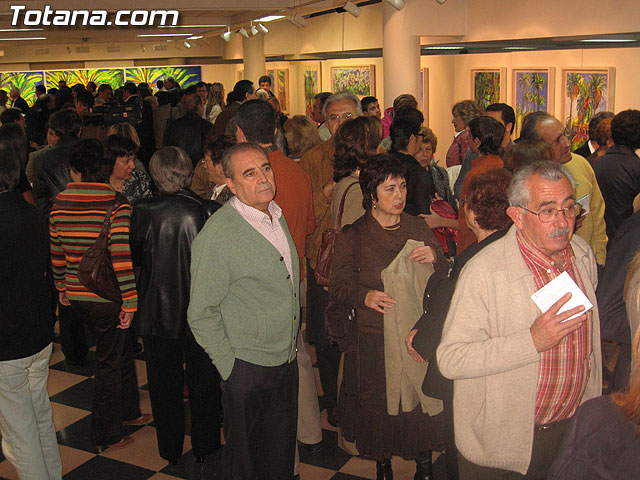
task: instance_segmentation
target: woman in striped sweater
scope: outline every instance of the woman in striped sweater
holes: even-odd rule
[[[61,304],[72,306],[89,326],[94,329],[97,337],[95,387],[92,412],[92,440],[95,446],[125,447],[134,441],[132,437],[123,437],[122,424],[140,425],[150,422],[150,415],[141,415],[132,347],[127,330],[137,306],[137,295],[129,245],[130,205],[105,182],[112,167],[104,158],[104,150],[101,142],[87,138],[78,142],[71,150],[69,156],[70,173],[73,180],[56,198],[50,217],[51,252],[55,283]],[[122,303],[113,302],[96,295],[78,280],[78,266],[86,250],[94,244],[100,233],[109,206],[113,206],[109,236],[109,250],[120,289]]]

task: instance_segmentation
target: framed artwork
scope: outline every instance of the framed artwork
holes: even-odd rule
[[[321,62],[315,62],[312,64],[305,64],[302,66],[304,85],[305,111],[307,116],[310,116],[314,106],[314,99],[315,95],[321,92]]]
[[[614,111],[615,67],[608,68],[574,68],[562,69],[562,121],[565,126],[565,131],[572,145],[572,150],[578,147],[588,140],[588,124],[595,113],[602,111]]]
[[[115,68],[111,69],[87,69],[63,70],[45,71],[45,85],[47,89],[57,87],[60,80],[66,81],[68,86],[72,86],[75,84],[81,84],[85,85],[90,81],[95,82],[98,86],[101,84],[109,84],[114,90],[124,84],[124,70],[121,68]]]
[[[179,66],[177,67],[147,67],[125,68],[125,77],[126,81],[131,81],[137,84],[143,82],[149,83],[151,87],[158,79],[162,79],[168,77],[173,77],[181,88],[185,88],[202,80],[201,66]]]
[[[26,101],[29,106],[33,106],[36,100],[35,87],[39,84],[44,84],[44,74],[41,70],[34,72],[6,72],[0,73],[0,88],[4,90],[8,93],[14,87],[20,89],[20,96]]]
[[[428,113],[429,105],[429,68],[422,68],[420,73],[421,79],[420,86],[421,84],[421,101],[422,109],[424,117],[424,124],[427,128],[429,125],[429,117]]]
[[[277,85],[276,84],[275,80],[276,74],[276,70],[274,69],[268,69],[266,73],[271,79],[272,85],[273,86]]]
[[[515,138],[519,137],[523,119],[529,113],[539,111],[543,111],[553,115],[554,99],[555,73],[555,68],[523,68],[513,69],[512,74],[512,101],[511,105],[514,107],[516,120],[514,127]]]
[[[275,89],[274,94],[278,99],[280,104],[281,109],[283,113],[288,113],[290,108],[289,83],[289,69],[281,69],[275,71],[276,76],[276,80],[274,84]]]
[[[499,102],[506,97],[506,68],[499,68],[495,69],[471,69],[471,97],[484,109],[490,104]]]
[[[339,67],[331,67],[332,92],[350,91],[361,98],[365,96],[375,96],[375,65],[369,65],[367,66]]]

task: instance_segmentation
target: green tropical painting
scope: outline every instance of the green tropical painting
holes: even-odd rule
[[[500,101],[501,76],[499,71],[476,71],[473,76],[474,96],[474,100],[484,109],[489,105]]]
[[[11,88],[15,87],[19,89],[21,93],[21,97],[25,99],[29,106],[33,106],[36,100],[35,87],[39,84],[44,84],[44,75],[42,71],[38,72],[8,72],[0,73],[0,89],[5,90],[8,94]]]
[[[595,113],[613,108],[608,103],[608,99],[610,84],[609,72],[605,70],[599,71],[577,71],[565,70],[563,77],[564,94],[563,106],[565,131],[572,145],[572,150],[584,144],[588,139],[588,124]]]
[[[123,85],[124,81],[124,73],[123,69],[112,69],[89,69],[65,70],[45,71],[47,89],[57,87],[60,80],[66,81],[67,85],[70,87],[76,84],[81,84],[86,86],[88,82],[93,81],[96,85],[109,84],[114,90]]]
[[[528,113],[540,111],[548,111],[549,95],[549,71],[517,71],[514,76],[515,82],[515,111],[516,117],[515,136],[519,137],[523,119]]]
[[[361,67],[331,67],[332,89],[333,92],[349,91],[361,97],[375,95],[375,82],[374,65]]]
[[[125,68],[125,77],[126,81],[130,81],[137,84],[145,82],[152,86],[159,80],[168,77],[173,77],[177,82],[181,88],[185,88],[202,80],[201,66],[181,66],[179,67],[147,67]]]
[[[303,66],[304,87],[305,103],[306,115],[310,117],[313,110],[315,99],[314,101],[315,95],[319,93],[320,89],[320,73],[317,65]]]

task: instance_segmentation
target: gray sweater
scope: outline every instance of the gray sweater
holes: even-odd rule
[[[191,296],[188,311],[188,323],[197,341],[211,358],[223,379],[228,379],[236,358],[261,366],[278,366],[296,359],[296,340],[299,324],[299,263],[297,254],[284,217],[280,217],[291,251],[293,278],[292,280],[280,253],[228,203],[211,216],[193,242],[191,269]]]

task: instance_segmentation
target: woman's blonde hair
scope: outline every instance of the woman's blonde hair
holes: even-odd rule
[[[134,127],[130,124],[126,122],[116,124],[112,125],[109,129],[109,135],[113,134],[122,136],[127,138],[131,140],[140,148],[141,144],[137,133]]]
[[[322,142],[316,125],[309,117],[302,115],[295,115],[284,122],[284,133],[289,150],[289,155],[294,158],[299,158],[307,151]]]
[[[634,337],[632,344],[632,356],[631,369],[627,391],[612,394],[612,400],[621,410],[627,418],[633,425],[638,435],[640,435],[640,330],[639,328]],[[638,258],[638,254],[635,255],[634,261]]]

